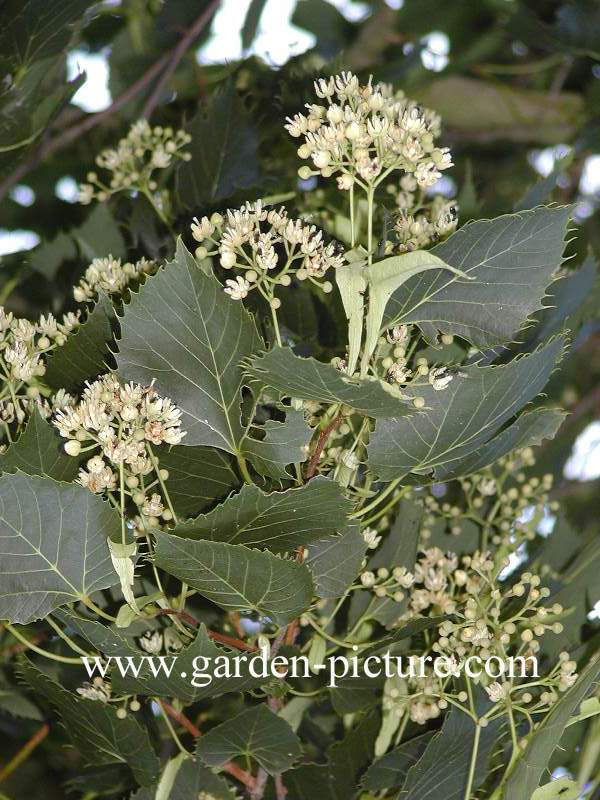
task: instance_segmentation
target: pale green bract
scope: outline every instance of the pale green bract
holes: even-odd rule
[[[393,293],[409,279],[422,272],[437,269],[445,269],[468,281],[475,279],[429,252],[418,250],[406,254],[390,257],[367,267],[365,260],[352,261],[346,266],[336,269],[336,279],[348,321],[349,354],[348,359],[348,374],[352,375],[357,367],[365,317],[365,303],[364,298],[367,288],[369,301],[366,316],[366,333],[361,362],[360,377],[366,377],[370,361],[375,351],[382,324],[386,306]],[[347,258],[360,253],[355,250],[348,254]]]

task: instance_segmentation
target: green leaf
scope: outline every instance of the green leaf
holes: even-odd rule
[[[32,269],[41,274],[49,280],[53,280],[63,262],[74,260],[77,256],[77,249],[71,236],[63,232],[59,232],[52,240],[43,242],[31,251],[29,257],[29,262]]]
[[[343,403],[366,415],[373,417],[384,417],[412,413],[414,409],[397,387],[388,384],[376,378],[368,377],[362,380],[348,377],[329,364],[323,363],[311,358],[302,358],[294,354],[290,348],[273,347],[273,349],[252,359],[246,371],[249,376],[285,395],[310,401],[334,403]]]
[[[598,681],[600,676],[600,662],[597,654],[592,657],[574,685],[557,701],[550,712],[540,723],[539,727],[528,740],[527,748],[520,757],[506,782],[505,795],[513,800],[530,800],[531,796],[538,786],[554,750],[558,747],[564,731],[573,715]]]
[[[289,552],[327,535],[343,529],[346,524],[346,515],[350,512],[352,505],[345,497],[339,484],[323,476],[319,476],[304,485],[282,492],[264,493],[257,486],[245,484],[239,493],[232,496],[209,513],[175,527],[168,532],[189,539],[198,539],[244,545],[254,548],[265,548],[276,553]]]
[[[211,445],[234,453],[242,433],[240,411],[242,372],[238,365],[242,358],[250,356],[259,345],[259,337],[252,319],[241,303],[231,300],[216,279],[204,273],[191,258],[182,259],[180,250],[175,260],[148,279],[125,307],[121,323],[122,335],[117,356],[118,372],[122,379],[148,384],[154,380],[158,392],[172,399],[183,411],[182,426],[187,433],[185,445]]]
[[[252,44],[256,36],[260,20],[266,4],[267,0],[251,0],[241,31],[242,47],[244,51],[248,50]]]
[[[38,60],[59,55],[69,44],[75,23],[79,22],[83,14],[92,3],[91,0],[64,0],[57,6],[50,5],[44,0],[7,0],[2,6],[3,25],[0,34],[0,65],[16,70]]]
[[[315,586],[315,591],[318,597],[327,598],[340,597],[359,574],[367,546],[361,533],[359,525],[351,523],[340,536],[330,536],[326,538],[312,543],[309,548],[305,561],[311,571]]]
[[[58,483],[52,479],[17,474],[0,476],[0,618],[23,624],[42,618],[58,607],[119,583],[113,569],[106,539],[120,535],[119,514],[104,501],[81,486]]]
[[[548,92],[514,86],[506,81],[478,79],[460,75],[451,75],[429,83],[427,87],[418,92],[418,100],[426,106],[432,108],[440,114],[447,129],[458,129],[463,141],[492,142],[497,140],[535,143],[541,145],[570,140],[585,120],[584,97],[574,92],[557,92],[549,96]],[[539,125],[542,117],[545,124]]]
[[[190,208],[201,208],[218,202],[230,196],[240,189],[246,189],[258,182],[260,176],[257,129],[230,79],[223,89],[213,95],[206,109],[198,114],[187,128],[193,139],[189,148],[192,155],[191,161],[182,165],[178,173],[178,189],[183,202]]]
[[[475,724],[467,714],[453,707],[446,715],[441,729],[429,742],[422,757],[410,768],[402,788],[395,798],[403,800],[463,800],[467,784],[469,769],[474,742]],[[481,731],[472,787],[474,791],[483,781],[487,774],[487,764],[491,751],[496,743],[499,734],[500,720],[496,719]],[[507,797],[514,798],[508,793]]]
[[[66,454],[64,450],[64,440],[60,436],[56,427],[47,422],[36,407],[33,412],[18,440],[11,444],[5,453],[0,455],[0,472],[14,472],[18,470],[28,475],[45,476],[55,480],[68,482],[72,481],[77,477],[79,466],[78,460]]]
[[[411,279],[394,293],[387,307],[384,324],[417,323],[430,342],[435,342],[437,331],[452,333],[461,336],[480,348],[489,348],[512,340],[529,317],[541,307],[546,288],[551,282],[553,273],[561,264],[570,207],[540,207],[529,211],[469,223],[432,249],[431,253],[476,279],[468,283],[457,281],[442,270],[425,273]]]
[[[161,468],[167,469],[169,473],[166,485],[171,501],[178,516],[182,518],[193,516],[222,500],[233,490],[239,488],[240,481],[233,467],[230,455],[219,449],[200,446],[177,445],[173,446],[162,445],[153,449]]]
[[[56,349],[48,359],[44,381],[54,389],[63,388],[69,391],[74,391],[80,388],[86,380],[94,378],[99,374],[108,370],[105,361],[110,354],[107,346],[113,337],[113,325],[117,322],[112,302],[102,293],[84,323],[69,335],[64,345]]]
[[[529,355],[518,358],[505,365],[486,367],[470,366],[458,372],[444,390],[436,391],[429,385],[407,387],[408,394],[425,397],[424,411],[410,418],[386,419],[378,421],[368,449],[370,467],[384,480],[391,480],[411,473],[434,476],[452,474],[456,464],[486,444],[501,427],[543,389],[563,351],[565,338],[557,337],[544,347]]]
[[[58,710],[73,746],[92,764],[106,764],[123,763],[130,767],[137,781],[145,787],[155,782],[160,768],[159,761],[152,748],[147,732],[130,713],[124,720],[117,717],[116,708],[101,702],[80,698],[65,689],[35,667],[32,663],[25,659],[18,668],[25,679],[36,692],[42,695]]]
[[[190,798],[214,798],[214,800],[235,800],[236,794],[223,778],[215,774],[212,770],[205,767],[197,761],[186,759],[181,765],[177,773],[167,800],[190,800]],[[150,800],[159,800],[158,796],[153,796]]]
[[[112,657],[111,682],[116,692],[149,696],[176,697],[185,703],[190,704],[209,697],[217,697],[230,692],[246,691],[257,688],[266,683],[268,679],[251,676],[247,662],[240,662],[237,666],[233,659],[240,652],[212,643],[205,626],[201,624],[194,640],[174,656],[164,656],[165,667],[171,667],[170,672],[160,671],[155,675],[145,659],[148,654],[139,649],[117,631],[97,622],[83,618],[64,608],[56,614],[65,624],[106,657]],[[137,677],[133,668],[125,669],[130,664],[140,667]],[[120,657],[123,673],[114,659]]]
[[[90,261],[98,257],[104,257],[109,254],[115,258],[123,257],[126,253],[126,244],[117,222],[104,203],[98,203],[81,225],[70,230],[70,234],[78,244],[82,258]]]
[[[369,768],[363,779],[364,788],[371,791],[376,791],[401,787],[405,781],[408,771],[421,757],[434,734],[427,732],[404,743],[375,761]]]
[[[285,422],[268,419],[263,426],[253,426],[253,432],[261,431],[264,435],[263,439],[245,438],[242,444],[242,454],[251,460],[255,468],[261,475],[270,477],[275,480],[290,479],[291,476],[286,469],[287,465],[305,462],[308,452],[306,448],[312,437],[313,431],[306,422],[303,411],[286,408]]]
[[[436,468],[436,477],[442,480],[449,480],[453,477],[467,475],[477,472],[489,466],[513,450],[540,445],[544,439],[550,439],[554,437],[564,420],[567,414],[559,409],[541,408],[521,414],[511,425],[464,459],[452,464],[449,468],[442,467]]]
[[[195,753],[203,762],[213,767],[221,767],[229,760],[238,756],[244,756],[254,759],[267,772],[272,775],[286,771],[301,754],[300,741],[287,722],[262,704],[246,710],[212,729],[198,740]]]
[[[186,582],[204,596],[226,610],[252,610],[260,615],[269,617],[278,625],[285,625],[309,607],[313,589],[309,571],[305,565],[294,561],[284,560],[270,553],[251,550],[241,545],[234,545],[218,542],[188,540],[162,532],[156,532],[156,564],[162,569]]]

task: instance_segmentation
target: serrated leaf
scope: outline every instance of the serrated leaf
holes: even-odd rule
[[[162,445],[153,449],[161,467],[168,470],[169,476],[165,483],[176,514],[181,518],[193,516],[223,499],[233,490],[239,488],[240,481],[233,467],[230,455],[219,449],[200,446],[177,445],[170,447]]]
[[[539,323],[533,327],[526,341],[526,345],[530,350],[545,341],[564,327],[568,327],[573,337],[584,322],[598,314],[598,303],[595,294],[599,283],[596,259],[590,252],[581,267],[568,273],[565,277],[555,281],[549,288],[545,311],[541,314]]]
[[[241,545],[232,545],[220,542],[194,541],[156,531],[156,564],[162,569],[186,582],[201,594],[226,610],[250,610],[270,618],[278,625],[285,625],[309,607],[311,601],[313,589],[309,571],[305,565],[294,561],[284,560],[270,553],[251,550]]]
[[[417,323],[430,343],[434,342],[438,331],[457,334],[482,349],[496,346],[512,340],[529,317],[541,307],[545,292],[552,279],[552,274],[561,265],[570,207],[540,207],[529,211],[469,223],[431,250],[432,254],[477,279],[469,283],[454,281],[454,277],[443,271],[424,273],[411,279],[394,293],[386,309],[385,322],[389,326],[400,323]]]
[[[36,407],[30,417],[24,430],[16,441],[9,446],[6,452],[0,455],[0,472],[14,472],[18,470],[28,475],[46,476],[58,481],[71,482],[77,477],[79,467],[78,460],[66,454],[64,450],[64,440],[60,436],[56,427],[45,420]]]
[[[302,486],[281,492],[265,493],[256,486],[245,484],[239,493],[232,496],[207,514],[176,526],[168,532],[188,539],[198,539],[244,545],[255,548],[265,548],[275,553],[289,552],[327,535],[343,529],[346,524],[346,516],[352,505],[345,497],[339,484],[321,475]]]
[[[0,685],[0,712],[19,718],[34,720],[42,720],[43,716],[41,712],[34,703],[27,698],[23,696],[13,687],[6,689]]]
[[[114,217],[110,213],[106,204],[100,203],[93,208],[91,212],[80,226],[71,229],[69,233],[77,243],[83,258],[90,261],[98,257],[104,257],[108,254],[115,258],[122,257],[126,254],[126,244],[118,224]]]
[[[73,25],[79,21],[88,7],[92,4],[91,0],[63,0],[59,6],[53,6],[42,0],[8,0],[2,5],[3,26],[0,36],[0,51],[3,61],[9,68],[16,69],[41,59],[59,55],[68,44],[71,38]]]
[[[368,377],[362,380],[351,378],[341,373],[330,364],[323,363],[311,358],[302,358],[294,354],[290,348],[275,347],[269,351],[252,359],[246,371],[249,376],[285,395],[310,401],[334,403],[343,403],[371,417],[384,417],[412,413],[414,408],[398,389],[376,378]]]
[[[441,730],[431,738],[422,756],[408,772],[407,777],[400,792],[394,796],[396,800],[438,800],[442,797],[446,800],[464,800],[475,734],[475,724],[467,714],[453,707],[445,716]],[[472,789],[475,790],[483,781],[487,773],[487,763],[492,749],[497,739],[501,720],[497,718],[481,731],[473,778]]]
[[[290,408],[286,408],[285,423],[274,420],[267,420],[262,427],[254,426],[253,432],[261,431],[265,436],[261,439],[247,437],[242,443],[242,454],[250,459],[259,474],[278,480],[288,479],[292,477],[286,469],[287,465],[305,462],[308,452],[306,448],[312,437],[313,431],[304,419],[304,412]]]
[[[130,767],[137,781],[144,786],[154,784],[159,771],[159,761],[152,748],[147,732],[130,713],[124,720],[117,717],[116,708],[101,702],[80,698],[55,682],[35,667],[26,658],[19,667],[24,678],[36,692],[44,696],[58,711],[64,723],[67,733],[75,748],[92,764],[106,764],[123,763]]]
[[[79,389],[86,380],[94,378],[107,369],[106,360],[109,355],[108,345],[113,337],[113,326],[116,322],[116,316],[112,304],[106,295],[102,293],[85,321],[69,335],[64,345],[55,349],[47,361],[44,381],[54,389],[63,388],[70,392]]]
[[[209,637],[205,624],[201,624],[194,640],[186,647],[173,656],[164,656],[165,667],[172,667],[169,674],[165,671],[157,671],[156,676],[145,659],[147,654],[135,646],[117,631],[97,622],[83,618],[64,608],[56,613],[60,619],[104,656],[112,659],[111,682],[115,691],[147,696],[176,697],[185,703],[194,703],[205,698],[217,697],[227,693],[258,688],[269,680],[251,675],[247,662],[240,662],[237,668],[233,658],[241,654],[229,648],[215,645]],[[131,668],[122,672],[114,658],[121,658],[121,665],[126,668],[129,662],[140,669],[137,677]],[[200,674],[209,676],[211,680],[201,678]],[[220,675],[214,675],[215,669]]]
[[[527,748],[518,760],[506,783],[505,796],[515,800],[530,800],[531,796],[538,786],[553,752],[559,744],[564,731],[572,716],[600,678],[600,661],[597,653],[582,671],[577,681],[553,706],[551,711],[540,723],[539,727],[528,740]]]
[[[392,480],[412,472],[424,475],[450,474],[455,465],[487,443],[503,424],[517,413],[543,389],[563,351],[565,339],[558,337],[530,355],[515,359],[506,365],[487,367],[470,366],[458,372],[443,391],[435,391],[431,385],[411,386],[406,390],[409,395],[424,397],[425,405],[423,412],[408,418],[379,420],[368,448],[370,467],[384,480]]]
[[[172,399],[183,411],[182,426],[186,432],[185,445],[210,445],[234,453],[242,433],[240,411],[242,372],[238,365],[242,358],[250,356],[259,346],[259,337],[252,319],[241,303],[231,300],[216,279],[204,273],[195,263],[177,256],[175,260],[148,279],[125,307],[121,325],[122,334],[117,357],[118,373],[123,379],[148,384],[154,380],[158,392]]]
[[[64,261],[73,260],[77,257],[77,249],[71,236],[63,232],[59,232],[52,240],[43,242],[31,251],[29,255],[29,262],[32,269],[41,274],[49,280],[53,280],[61,265]]]
[[[409,769],[420,759],[434,734],[430,731],[408,741],[387,753],[372,764],[367,771],[363,779],[364,788],[371,791],[376,791],[401,787],[405,780]]]
[[[227,783],[224,778],[217,775],[210,769],[195,761],[187,758],[180,766],[168,796],[168,800],[187,800],[198,797],[214,798],[214,800],[236,800],[236,793]],[[156,800],[153,796],[150,800]]]
[[[119,514],[104,501],[81,486],[58,483],[52,479],[17,474],[0,476],[0,618],[23,624],[42,618],[58,607],[119,582],[113,569],[106,539],[120,535]]]
[[[241,189],[245,189],[257,183],[260,176],[257,130],[234,86],[232,81],[228,81],[223,89],[214,94],[206,109],[198,114],[187,128],[193,139],[189,148],[192,155],[192,160],[182,165],[178,173],[178,189],[183,202],[190,208],[202,207],[219,202]]]
[[[545,439],[550,439],[554,437],[564,420],[567,414],[559,409],[540,408],[522,414],[507,428],[472,453],[466,458],[452,464],[449,468],[443,467],[436,468],[436,477],[441,480],[449,480],[455,477],[467,475],[477,472],[492,464],[513,450],[539,445]]]
[[[271,775],[283,772],[288,769],[301,753],[300,741],[287,722],[272,712],[263,704],[247,710],[227,720],[211,730],[200,738],[196,746],[196,755],[205,763],[213,767],[220,767],[232,758],[242,756],[254,759]]]
[[[358,524],[349,524],[345,532],[338,536],[331,536],[312,543],[305,558],[305,562],[311,571],[315,586],[315,591],[318,597],[325,598],[340,597],[357,576],[361,568],[367,545],[362,535]]]

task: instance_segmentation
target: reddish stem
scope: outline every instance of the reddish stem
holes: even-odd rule
[[[198,738],[203,734],[184,713],[177,710],[164,700],[157,700],[166,713],[179,723],[183,727],[195,738]],[[255,784],[255,780],[253,776],[233,763],[229,762],[222,766],[222,769],[234,777],[252,790]]]
[[[340,424],[344,417],[344,415],[340,414],[331,422],[327,428],[320,433],[319,437],[305,476],[307,480],[313,477],[319,460],[328,438],[332,431]]]
[[[230,636],[208,629],[206,629],[210,638],[238,649],[249,652],[258,652],[258,648],[245,642]],[[160,609],[156,615],[170,615],[179,617],[194,627],[199,627],[201,623],[197,619],[187,612],[175,609]]]

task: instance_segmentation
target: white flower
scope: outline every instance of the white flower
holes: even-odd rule
[[[160,631],[146,631],[139,640],[140,647],[148,653],[155,655],[161,652],[163,645],[163,637]]]
[[[376,530],[371,528],[367,528],[362,531],[362,535],[363,539],[368,545],[368,549],[376,549],[381,541],[382,537],[377,534]]]
[[[499,682],[494,682],[486,687],[484,687],[491,701],[495,703],[499,702],[507,697],[507,692],[505,688]]]
[[[451,372],[443,367],[431,369],[429,375],[429,382],[436,391],[444,390],[452,380],[453,376]]]
[[[240,300],[246,297],[250,288],[250,283],[239,275],[236,279],[230,279],[226,280],[226,285],[224,289],[225,292],[230,295],[233,300]]]

